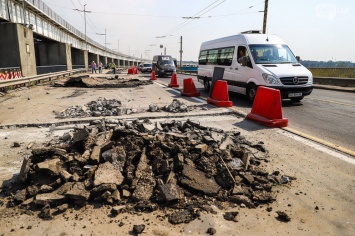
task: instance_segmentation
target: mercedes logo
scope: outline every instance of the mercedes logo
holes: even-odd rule
[[[298,84],[299,82],[299,80],[296,76],[295,78],[294,76],[293,81],[294,84]]]

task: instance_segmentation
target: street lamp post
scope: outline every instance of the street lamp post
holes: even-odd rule
[[[107,52],[106,46],[107,48],[106,37],[106,30],[105,28],[105,33],[104,34],[102,33],[95,33],[98,35],[105,35],[105,56],[107,56],[106,53],[107,55],[106,50]]]
[[[77,9],[73,9],[80,12],[83,12],[84,14],[85,29],[85,37],[86,51],[87,49],[87,43],[86,28],[86,13],[91,13],[91,11],[86,11],[86,9],[85,9],[87,4],[84,4],[84,10]]]

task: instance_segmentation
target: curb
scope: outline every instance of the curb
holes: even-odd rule
[[[346,92],[355,93],[355,87],[350,88],[346,88],[338,87],[330,86],[318,85],[314,84],[313,87],[319,89],[330,90],[337,91]]]

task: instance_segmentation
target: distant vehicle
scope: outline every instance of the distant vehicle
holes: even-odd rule
[[[141,71],[143,67],[143,64],[139,64],[138,66],[138,70]]]
[[[139,70],[143,73],[150,72],[152,72],[152,64],[150,63],[143,63],[145,64],[140,64]]]
[[[204,86],[206,90],[210,90],[211,80],[215,66],[225,68],[223,80],[227,81],[229,90],[246,95],[252,101],[254,100],[258,86],[264,86],[280,90],[282,99],[288,98],[295,102],[298,102],[311,93],[313,89],[313,77],[310,71],[300,64],[290,49],[278,36],[262,34],[258,31],[248,31],[236,35],[213,40],[202,43],[200,48],[198,68],[198,79]]]
[[[155,72],[158,77],[169,76],[176,72],[176,67],[174,63],[173,58],[169,55],[156,55],[153,57],[152,66],[152,70],[155,71]]]
[[[187,72],[196,73],[198,72],[198,66],[194,64],[183,64],[181,68],[182,73],[183,72]]]

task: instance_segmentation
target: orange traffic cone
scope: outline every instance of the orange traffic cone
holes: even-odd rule
[[[213,104],[219,107],[230,107],[234,104],[230,101],[229,100],[228,89],[228,85],[226,81],[221,80],[217,80],[214,85],[211,98],[207,98],[207,102],[211,104]]]
[[[281,98],[279,90],[265,87],[259,86],[255,97],[251,112],[246,116],[246,119],[250,119],[269,127],[287,127],[288,123],[288,118],[282,118]]]
[[[134,73],[133,68],[129,68],[128,71],[127,75],[128,74],[133,74]]]
[[[167,85],[170,87],[174,87],[178,88],[179,86],[178,82],[177,81],[177,77],[176,73],[173,73],[172,75],[171,82]]]
[[[192,78],[188,78],[183,80],[183,85],[184,83],[183,90],[182,89],[181,94],[182,96],[195,97],[200,96],[200,94],[197,90],[195,86]]]
[[[157,80],[155,73],[155,72],[153,69],[151,76],[151,80]]]

